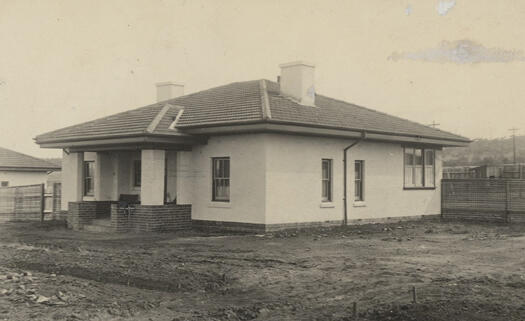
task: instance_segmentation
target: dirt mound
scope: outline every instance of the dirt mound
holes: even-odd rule
[[[364,313],[360,316],[359,320],[366,321],[448,321],[452,320],[471,321],[498,321],[523,320],[523,310],[499,304],[488,302],[448,301],[438,301],[438,302],[393,306],[386,306]],[[343,320],[352,320],[352,318],[346,318]]]

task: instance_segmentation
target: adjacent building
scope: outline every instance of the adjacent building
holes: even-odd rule
[[[0,187],[4,187],[39,184],[46,183],[48,179],[48,174],[56,171],[60,171],[60,166],[56,164],[38,158],[0,147]]]

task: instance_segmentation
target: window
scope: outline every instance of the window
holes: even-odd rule
[[[133,186],[136,187],[140,187],[141,185],[141,160],[134,160],[133,165]]]
[[[9,186],[9,182],[7,181],[1,181],[0,186],[1,187],[8,187]]]
[[[94,167],[95,165],[93,161],[85,161],[84,164],[84,195],[87,196],[93,196],[94,192]]]
[[[322,162],[322,201],[325,202],[331,202],[332,200],[332,160],[330,159],[323,159]]]
[[[435,188],[435,151],[432,149],[428,149],[405,147],[404,150],[404,188]]]
[[[362,160],[356,160],[355,163],[355,195],[354,200],[357,201],[364,201],[364,191],[363,187],[364,175],[364,161]]]
[[[229,202],[230,198],[230,159],[227,157],[221,157],[219,158],[212,158],[212,201]]]

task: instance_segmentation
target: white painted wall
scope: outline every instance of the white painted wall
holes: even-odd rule
[[[349,175],[351,185],[349,196],[351,201],[349,202],[348,219],[359,219],[436,214],[440,214],[440,182],[442,175],[442,164],[441,151],[436,151],[436,163],[435,174],[436,190],[403,190],[403,165],[403,149],[401,145],[394,144],[365,142],[352,148],[349,153],[350,165]],[[354,185],[354,172],[353,165],[355,160],[365,160],[364,207],[353,207]]]
[[[195,219],[255,223],[276,224],[306,222],[341,221],[344,217],[343,206],[343,149],[352,143],[353,140],[272,134],[253,134],[211,137],[207,144],[194,147],[193,154],[194,178],[192,217]],[[403,148],[401,144],[397,144],[363,141],[348,151],[348,220],[367,219],[432,214],[439,214],[440,207],[441,151],[436,152],[436,190],[403,190]],[[231,202],[226,204],[211,202],[211,157],[229,156],[231,165]],[[333,202],[324,204],[321,199],[321,162],[323,158],[332,159],[333,169]],[[354,160],[365,160],[365,202],[354,204]]]
[[[113,187],[114,177],[116,173],[114,169],[114,164],[112,158],[112,154],[108,152],[97,152],[95,159],[95,172],[94,191],[95,199],[101,201],[113,200]]]
[[[278,135],[269,135],[266,146],[267,170],[266,177],[267,213],[266,220],[267,224],[340,220],[344,218],[343,199],[343,149],[353,141],[339,139]],[[436,152],[436,190],[403,190],[403,148],[401,144],[396,144],[364,141],[348,150],[348,177],[347,181],[348,199],[348,220],[408,216],[440,213],[440,190],[439,185],[441,169],[441,151]],[[322,207],[321,196],[321,162],[323,158],[333,159],[333,201],[330,207]],[[354,203],[354,160],[365,160],[364,194],[366,200],[362,203]]]
[[[265,142],[265,135],[261,134],[216,136],[210,138],[206,145],[195,146],[192,151],[193,161],[193,184],[192,219],[254,223],[265,223],[265,152],[264,148]],[[230,203],[212,202],[212,179],[211,175],[212,157],[230,157]]]
[[[266,145],[267,170],[266,175],[266,205],[267,211],[266,224],[274,224],[304,222],[313,222],[342,220],[343,216],[342,200],[343,196],[343,149],[353,141],[348,140],[286,135],[268,134]],[[322,203],[321,198],[321,167],[323,158],[332,159],[333,173],[333,198],[331,203]]]
[[[9,184],[9,186],[29,185],[46,183],[48,176],[47,172],[41,172],[19,171],[4,171],[0,170],[0,181],[7,181]]]

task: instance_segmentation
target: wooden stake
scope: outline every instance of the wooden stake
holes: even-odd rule
[[[414,285],[411,290],[412,294],[412,303],[415,303],[413,304],[417,303],[417,298],[416,289]]]
[[[40,209],[41,219],[41,223],[42,225],[44,221],[45,209],[45,184],[41,184],[40,187],[40,202],[41,207]]]
[[[354,301],[353,304],[353,316],[354,320],[357,320],[357,302]]]

